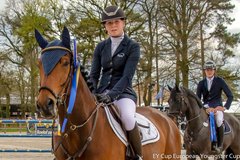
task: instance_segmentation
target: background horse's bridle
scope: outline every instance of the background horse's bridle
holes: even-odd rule
[[[173,112],[168,112],[168,115],[173,116],[177,117],[176,116],[184,117],[184,116],[181,110]],[[181,96],[181,106],[185,104],[186,105],[188,105],[188,103],[186,102],[184,97],[182,93],[181,92],[180,98]],[[186,120],[186,124],[187,124],[192,121],[200,117],[201,111],[200,111],[197,116],[194,117],[189,120]]]

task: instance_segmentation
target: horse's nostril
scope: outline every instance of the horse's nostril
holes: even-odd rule
[[[48,109],[53,109],[54,105],[54,102],[50,97],[47,101],[47,105]]]

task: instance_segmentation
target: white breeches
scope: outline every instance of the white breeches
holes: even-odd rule
[[[123,99],[115,100],[114,103],[117,107],[119,111],[121,120],[126,130],[129,131],[133,129],[135,125],[136,121],[135,119],[136,105],[134,101],[132,99],[128,98],[121,98]]]
[[[224,116],[224,115],[222,111],[217,111],[215,114],[215,118],[217,127],[219,127],[223,124]]]

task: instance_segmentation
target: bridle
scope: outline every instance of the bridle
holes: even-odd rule
[[[99,108],[102,106],[105,106],[101,103],[98,103],[96,100],[96,106],[95,108],[84,122],[81,124],[76,125],[74,124],[69,120],[70,126],[65,132],[61,134],[61,140],[58,141],[58,144],[56,144],[56,147],[53,141],[54,129],[54,127],[52,129],[52,151],[53,155],[57,151],[60,146],[64,153],[68,158],[67,159],[71,160],[81,156],[87,148],[89,144],[92,140],[92,137],[96,127],[98,115]],[[89,134],[85,141],[85,142],[81,148],[80,146],[80,149],[72,155],[67,151],[66,147],[64,147],[63,142],[68,136],[70,132],[74,132],[83,127],[89,122],[90,122],[91,119],[93,119],[92,129],[91,129]],[[42,90],[46,90],[51,93],[56,100],[57,103],[55,104],[59,107],[61,105],[63,105],[65,110],[65,113],[68,117],[67,110],[67,99],[69,96],[70,95],[71,81],[73,77],[74,69],[75,69],[73,63],[70,63],[71,67],[67,78],[63,84],[63,85],[59,93],[56,94],[50,87],[46,86],[41,86],[39,90],[39,92]],[[55,122],[55,119],[52,126],[54,126]]]
[[[179,124],[181,123],[185,123],[186,127],[187,128],[188,128],[185,133],[186,134],[187,140],[190,145],[192,145],[192,142],[191,144],[193,137],[194,137],[200,133],[202,131],[203,127],[207,127],[204,125],[205,121],[203,121],[203,123],[199,126],[201,127],[197,127],[195,131],[189,129],[187,126],[191,127],[192,126],[196,126],[195,121],[196,120],[200,118],[201,116],[201,108],[199,111],[195,116],[187,120],[181,121],[181,118],[178,117],[185,117],[185,116],[182,112],[180,108],[179,111],[170,112],[169,114],[171,115],[175,115],[175,118],[176,116]],[[181,106],[186,105],[188,106],[189,105],[187,101],[185,99],[182,93],[181,92],[180,98],[181,104],[180,102]]]
[[[185,117],[185,113],[184,115],[183,113],[180,109],[179,111],[168,112],[169,115],[177,117],[178,116],[182,118]],[[195,120],[200,117],[201,113],[201,111],[199,111],[199,113],[197,115],[190,119],[185,121],[186,124],[188,124],[194,120]],[[181,99],[180,97],[181,101],[181,106],[185,105],[189,105],[188,104],[185,100],[184,96],[182,94],[180,95]]]
[[[52,89],[47,86],[40,86],[39,91],[40,94],[41,90],[46,90],[51,93],[56,100],[56,104],[57,106],[62,105],[64,105],[65,109],[66,107],[66,100],[68,96],[66,95],[69,95],[71,83],[70,82],[71,78],[72,80],[73,72],[73,65],[72,58],[73,60],[72,54],[69,49],[68,51],[67,49],[68,53],[66,53],[71,55],[70,63],[71,61],[70,66],[70,68],[67,78],[63,84],[61,85],[62,87],[60,91],[56,94]],[[49,50],[49,48],[52,49],[56,49],[60,48],[56,46],[55,48],[53,47],[49,47],[41,51],[42,54],[44,54],[44,51]],[[61,49],[63,48],[61,47],[60,47]],[[40,83],[41,85],[41,82]]]
[[[64,105],[65,109],[66,107],[66,100],[68,96],[67,96],[69,93],[71,83],[70,82],[72,75],[72,66],[68,74],[68,76],[64,83],[62,84],[64,84],[59,92],[59,93],[56,94],[52,89],[47,86],[41,86],[39,89],[39,93],[42,90],[46,90],[51,93],[56,100],[56,104],[57,106],[62,105]]]
[[[96,128],[97,121],[99,109],[100,107],[104,107],[104,104],[96,102],[96,107],[92,112],[88,118],[81,124],[77,125],[71,124],[68,131],[63,135],[61,136],[61,140],[57,145],[57,147],[54,147],[53,139],[52,142],[52,151],[53,153],[57,152],[58,148],[61,147],[61,148],[66,156],[67,156],[67,160],[74,160],[78,157],[81,157],[84,152],[85,151],[92,140],[93,134]],[[85,126],[93,117],[93,123],[92,128],[82,147],[76,152],[72,155],[68,153],[67,149],[64,146],[62,142],[63,142],[64,138],[67,138],[69,134],[69,132],[73,132],[77,130],[75,129],[79,129]]]

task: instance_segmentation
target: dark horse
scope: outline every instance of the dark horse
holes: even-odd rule
[[[41,59],[39,60],[40,78],[40,90],[37,99],[37,108],[43,117],[51,119],[58,119],[58,120],[62,130],[64,118],[68,119],[64,130],[59,137],[55,136],[54,138],[53,149],[56,159],[60,160],[65,159],[92,160],[124,160],[125,158],[126,147],[118,138],[114,133],[109,124],[104,109],[104,105],[97,103],[94,96],[91,92],[81,72],[78,77],[78,83],[76,91],[76,99],[71,114],[67,114],[68,107],[67,107],[70,102],[70,89],[73,83],[71,83],[74,72],[73,54],[70,49],[70,38],[68,30],[65,27],[62,34],[62,40],[56,40],[48,43],[36,29],[35,34],[36,39],[42,49]],[[147,117],[154,123],[160,134],[160,138],[157,142],[148,144],[143,146],[143,158],[146,160],[159,159],[169,159],[169,155],[173,157],[170,159],[180,159],[181,149],[180,132],[175,124],[167,115],[149,107],[138,107],[137,112]],[[45,58],[47,66],[45,66],[44,58]],[[57,56],[60,52],[61,56]],[[56,56],[58,59],[54,59]]]
[[[196,154],[202,159],[207,159],[208,155],[214,155],[215,153],[211,151],[210,133],[208,116],[204,109],[200,100],[193,92],[183,87],[179,88],[177,85],[173,88],[169,87],[170,93],[170,97],[168,101],[169,105],[169,114],[171,115],[186,116],[187,122],[186,129],[184,135],[184,142],[186,146],[186,151],[189,158],[187,159],[196,159]],[[240,153],[240,137],[239,139],[240,131],[240,123],[238,119],[234,116],[228,113],[224,113],[224,118],[229,124],[232,131],[224,136],[223,150],[226,150],[225,156],[214,156],[220,159],[224,157],[228,159],[239,157]]]

